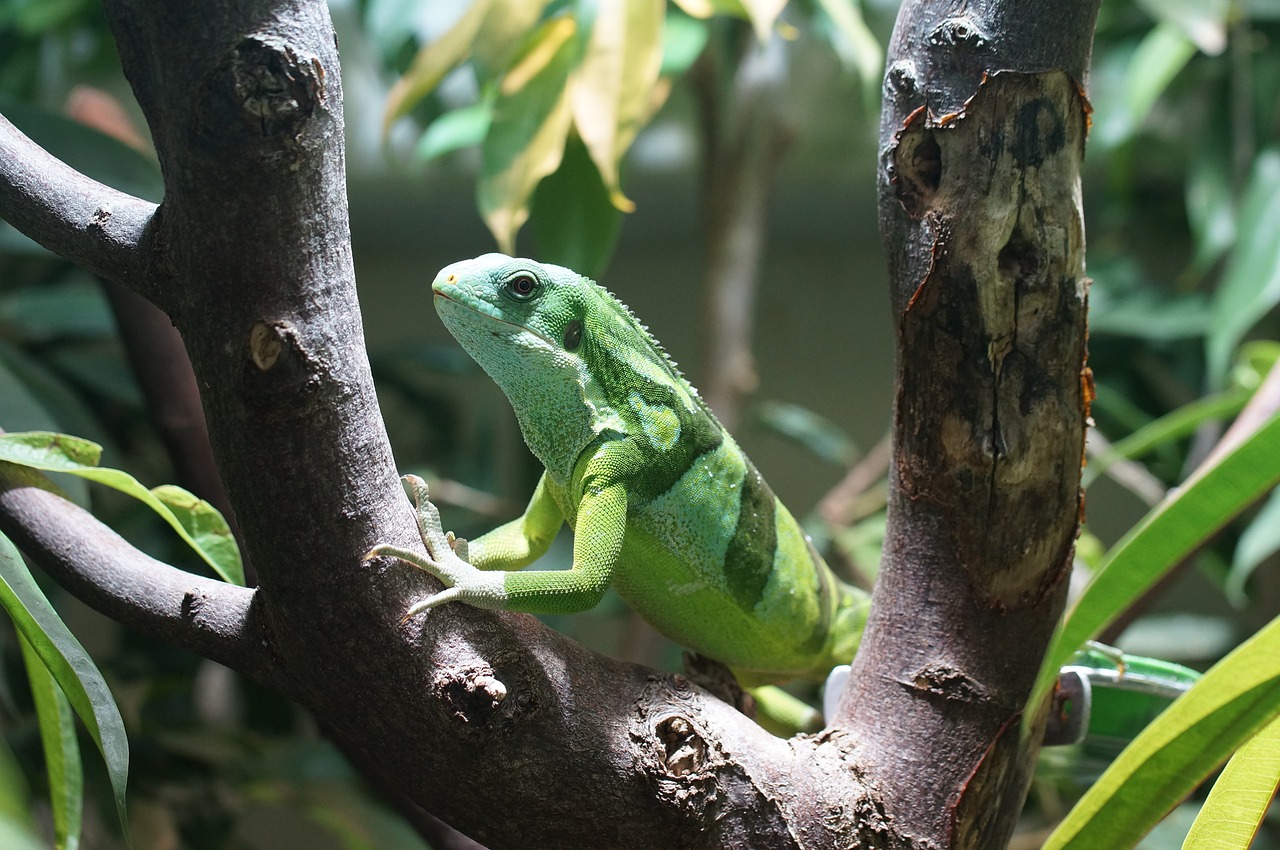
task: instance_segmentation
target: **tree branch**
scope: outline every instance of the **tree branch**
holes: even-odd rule
[[[146,248],[147,236],[157,209],[155,204],[118,191],[81,174],[43,150],[0,115],[0,215],[21,232],[48,249],[134,291],[155,302],[154,282],[149,282],[144,269],[149,258]]]
[[[886,543],[867,628],[837,720],[854,736],[868,780],[881,789],[886,812],[905,826],[893,846],[998,847],[1006,844],[1022,805],[1043,723],[1042,710],[1022,736],[1023,708],[1064,601],[1082,501],[1079,485],[1089,394],[1086,366],[1084,239],[1078,180],[1089,110],[1081,88],[1088,65],[1097,0],[945,2],[910,0],[902,6],[890,46],[880,140],[879,209],[898,328],[897,375]]]
[[[752,344],[760,268],[767,235],[767,202],[779,167],[795,132],[788,105],[789,57],[785,40],[776,33],[763,45],[739,21],[721,37],[741,36],[743,47],[724,50],[727,56],[713,56],[714,48],[703,53],[694,76],[703,136],[705,183],[703,197],[707,250],[704,272],[704,331],[700,388],[705,399],[726,428],[732,431],[738,420],[742,398],[757,386]]]
[[[145,555],[78,506],[55,493],[47,478],[33,470],[0,462],[0,528],[25,553],[76,596],[105,615],[141,633],[171,643],[232,668],[269,687],[288,690],[271,651],[271,644],[253,590],[184,572]]]

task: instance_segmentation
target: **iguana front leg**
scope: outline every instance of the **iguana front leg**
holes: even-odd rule
[[[411,490],[420,534],[427,551],[425,556],[418,552],[387,544],[379,544],[366,553],[365,560],[385,555],[401,560],[431,574],[446,585],[445,589],[413,604],[402,618],[401,623],[426,610],[453,600],[463,601],[474,606],[489,609],[504,609],[507,599],[501,572],[487,573],[476,568],[466,561],[467,545],[465,540],[455,539],[452,534],[443,531],[438,510],[430,500],[426,482],[417,476],[407,475],[403,479]]]
[[[501,569],[505,566],[523,566],[527,556],[545,550],[550,541],[532,541],[534,545],[521,547],[496,545],[520,525],[517,521],[495,538],[487,534],[472,544],[477,556],[483,558],[484,571],[464,560],[465,542],[455,553],[450,536],[442,530],[438,510],[429,501],[426,483],[415,476],[406,476],[417,511],[417,522],[428,555],[385,544],[374,546],[365,559],[384,555],[400,559],[437,577],[447,588],[411,606],[404,619],[455,599],[481,608],[539,613],[570,613],[589,609],[596,605],[611,581],[622,548],[628,499],[621,483],[600,483],[582,497],[575,524],[573,564],[570,569],[517,572]],[[525,516],[541,517],[534,524],[542,525],[550,497],[538,498],[536,494]]]

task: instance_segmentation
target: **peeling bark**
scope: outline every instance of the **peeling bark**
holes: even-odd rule
[[[1082,87],[1097,3],[910,3],[902,8],[891,46],[881,133],[880,218],[891,271],[892,301],[898,326],[897,371],[887,539],[872,614],[840,714],[858,740],[856,755],[895,824],[895,846],[998,847],[1007,843],[1025,793],[1044,715],[1038,705],[1023,736],[1023,706],[1062,608],[1082,504],[1079,480],[1091,388],[1086,359],[1084,240],[1078,175],[1089,118]]]

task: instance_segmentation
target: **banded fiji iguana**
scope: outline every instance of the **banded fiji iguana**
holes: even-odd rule
[[[591,609],[611,585],[649,623],[678,643],[728,665],[747,687],[794,678],[821,680],[834,666],[851,661],[865,624],[870,597],[834,576],[794,519],[665,352],[629,310],[600,285],[568,269],[493,253],[445,267],[432,284],[436,309],[450,332],[507,394],[527,444],[546,469],[523,515],[468,543],[445,536],[421,480],[409,476],[429,556],[382,544],[369,553],[402,559],[438,577],[447,588],[411,606],[405,618],[454,599],[483,608],[539,613],[567,613]],[[566,521],[574,531],[573,562],[568,569],[518,572],[545,552]]]
[[[410,607],[404,619],[453,599],[483,608],[541,613],[568,613],[593,608],[611,584],[652,625],[678,643],[728,665],[761,702],[762,723],[777,732],[812,725],[818,715],[766,683],[797,678],[820,680],[834,668],[845,671],[861,638],[869,607],[869,595],[840,581],[823,562],[794,519],[666,354],[629,310],[598,284],[566,268],[492,253],[442,269],[432,285],[436,309],[450,331],[509,397],[527,444],[546,469],[523,515],[467,543],[444,533],[423,481],[407,475],[428,555],[387,545],[375,546],[366,557],[385,555],[406,561],[438,577],[447,587]],[[1062,672],[1046,743],[1073,743],[1096,738],[1106,747],[1131,737],[1199,677],[1193,670],[1100,647],[1084,648]],[[570,569],[518,572],[544,553],[566,521],[575,531]]]

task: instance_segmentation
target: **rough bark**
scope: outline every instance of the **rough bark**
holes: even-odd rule
[[[398,617],[431,581],[403,565],[361,559],[374,542],[419,545],[381,422],[364,349],[348,235],[338,57],[325,4],[319,0],[241,0],[199,5],[107,0],[123,66],[150,125],[166,184],[159,208],[98,185],[53,161],[0,118],[0,213],[27,234],[149,299],[169,315],[185,341],[200,390],[215,460],[261,586],[251,591],[188,576],[142,556],[24,472],[0,466],[0,527],[71,590],[129,626],[206,655],[279,689],[309,708],[377,787],[395,789],[401,809],[437,816],[475,839],[496,847],[1001,847],[1021,801],[1032,748],[1016,736],[1022,702],[1057,611],[1074,534],[1083,425],[1083,298],[1075,175],[1084,125],[1081,94],[1092,8],[1018,7],[940,19],[933,3],[905,9],[891,67],[884,207],[902,343],[890,543],[860,669],[834,729],[782,742],[686,681],[598,657],[525,617],[447,605],[402,627]],[[1041,32],[1073,49],[1028,63]]]
[[[895,824],[895,846],[1003,847],[1021,806],[1039,736],[1021,734],[1024,723],[1038,731],[1043,707],[1023,718],[1025,702],[1064,600],[1082,501],[1079,479],[1090,393],[1086,356],[1084,241],[1078,174],[1089,117],[1083,90],[1097,2],[910,2],[902,8],[889,51],[879,166],[880,221],[889,262],[898,343],[888,531],[871,617],[840,714],[858,743],[855,754]]]

